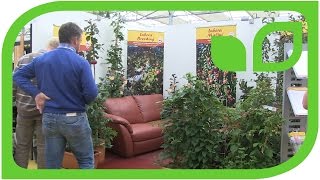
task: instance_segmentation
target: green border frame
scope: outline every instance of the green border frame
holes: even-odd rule
[[[318,51],[318,2],[314,1],[301,2],[295,1],[265,2],[241,2],[237,1],[219,2],[204,1],[197,2],[183,1],[171,2],[163,2],[155,1],[151,2],[141,1],[137,2],[127,1],[113,2],[89,1],[61,1],[41,5],[34,8],[21,15],[12,25],[5,38],[2,53],[2,74],[2,79],[4,87],[2,89],[2,102],[3,106],[2,121],[2,168],[3,178],[20,179],[70,178],[75,179],[108,178],[148,179],[152,178],[163,179],[173,178],[184,179],[241,178],[264,178],[274,176],[283,173],[292,169],[302,162],[310,152],[314,144],[317,135],[318,125]],[[12,75],[11,68],[3,68],[6,67],[11,67],[12,52],[13,42],[15,42],[16,37],[22,27],[31,20],[39,15],[54,11],[78,11],[101,10],[151,10],[157,10],[287,10],[299,12],[306,17],[308,24],[308,34],[309,62],[308,66],[309,70],[308,86],[309,90],[309,113],[308,132],[304,144],[296,155],[286,162],[272,168],[260,169],[227,169],[189,170],[176,169],[142,170],[137,169],[131,170],[105,170],[101,169],[89,170],[27,170],[19,167],[14,163],[12,155],[12,117]]]

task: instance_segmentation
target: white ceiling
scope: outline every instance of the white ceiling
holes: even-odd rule
[[[279,11],[275,12],[265,11],[127,11],[119,13],[123,16],[124,21],[128,24],[137,24],[147,26],[163,26],[173,24],[180,24],[197,23],[214,22],[218,21],[241,20],[246,20],[267,17],[272,17],[287,16],[290,14],[296,14],[298,13],[287,11]],[[172,22],[169,21],[172,17]]]
[[[296,16],[300,14],[290,11],[281,11],[273,12],[267,11],[269,12],[261,11],[124,11],[120,13],[124,20],[127,25],[137,25],[149,27],[166,26],[171,24],[175,25],[180,24],[201,23],[221,21],[242,20],[246,21],[246,20],[266,17],[270,17],[289,16],[289,14],[294,14],[292,15]],[[30,23],[25,26],[25,30],[24,32],[25,36],[25,40],[30,39],[29,35],[29,31]],[[172,17],[172,21],[170,24],[170,15]],[[18,36],[16,41],[19,41],[19,36]]]

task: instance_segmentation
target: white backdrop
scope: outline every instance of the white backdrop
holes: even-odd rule
[[[42,15],[38,17],[31,21],[32,25],[32,51],[37,51],[45,47],[48,39],[50,39],[53,35],[53,25],[57,25],[60,26],[64,23],[69,22],[74,22],[82,28],[86,27],[88,24],[85,20],[93,19],[97,19],[97,16],[89,13],[84,12],[70,11],[61,11],[57,12],[53,12]],[[95,65],[96,71],[96,82],[98,82],[100,77],[105,75],[106,66],[105,59],[107,56],[106,52],[111,43],[113,36],[113,30],[110,25],[111,21],[108,19],[102,19],[99,21],[95,21],[99,30],[100,30],[98,38],[98,43],[104,44],[103,49],[105,50],[101,50],[99,54],[100,58],[97,60],[97,64]],[[92,67],[92,73],[93,71],[93,65]]]
[[[250,81],[253,79],[256,79],[256,77],[253,73],[252,50],[254,36],[257,32],[263,25],[262,24],[261,19],[256,19],[254,23],[250,25],[248,21],[228,21],[214,22],[203,24],[194,24],[176,25],[168,26],[165,34],[165,38],[164,42],[165,46],[164,54],[164,95],[167,96],[165,89],[168,89],[170,84],[169,81],[171,74],[176,74],[178,78],[182,78],[185,74],[189,72],[195,75],[196,73],[196,28],[201,27],[217,26],[228,25],[236,25],[236,37],[241,40],[244,45],[246,49],[247,68],[247,72],[237,72],[237,78],[247,80],[250,87],[255,85],[254,81]],[[239,99],[242,93],[237,83],[236,97]],[[178,86],[180,86],[186,83],[185,79],[180,79]],[[275,76],[276,74],[270,72],[270,76]],[[230,53],[232,53],[232,49],[230,49]]]
[[[262,24],[261,19],[256,19],[253,25],[246,21],[228,21],[214,22],[203,24],[194,24],[176,25],[156,27],[148,27],[127,25],[123,30],[124,37],[125,39],[121,45],[123,49],[122,59],[124,67],[126,70],[127,62],[127,31],[132,30],[151,31],[164,32],[164,55],[163,90],[164,96],[168,96],[166,91],[169,87],[171,74],[175,74],[179,77],[179,82],[178,86],[181,86],[187,82],[182,77],[189,72],[196,75],[196,28],[201,27],[229,25],[236,25],[236,37],[241,40],[246,48],[247,64],[247,72],[238,72],[237,75],[238,79],[243,79],[247,81],[249,86],[253,86],[256,84],[251,80],[256,78],[252,71],[252,47],[254,36],[263,25]],[[86,26],[87,24],[85,20],[98,18],[97,16],[89,13],[73,11],[73,12],[62,11],[60,12],[53,12],[42,15],[31,21],[32,25],[32,50],[35,51],[45,47],[46,42],[53,34],[52,30],[53,25],[60,25],[66,22],[71,21],[76,23],[82,28]],[[96,23],[100,31],[99,42],[104,44],[104,50],[101,50],[100,54],[101,58],[97,60],[98,62],[95,67],[96,69],[96,81],[99,82],[99,77],[103,77],[105,75],[107,66],[105,60],[107,56],[106,52],[111,43],[113,36],[113,31],[110,25],[111,21],[108,19],[103,19]],[[238,100],[242,93],[237,83],[236,96]],[[283,18],[279,21],[282,21],[287,18]],[[233,53],[231,49],[229,53]],[[275,76],[275,74],[271,74],[271,76]]]

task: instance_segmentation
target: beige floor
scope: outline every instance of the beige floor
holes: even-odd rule
[[[36,160],[30,160],[28,165],[28,169],[37,169],[37,165],[35,161]]]

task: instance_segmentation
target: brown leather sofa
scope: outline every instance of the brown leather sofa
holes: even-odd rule
[[[127,157],[131,157],[135,155],[158,149],[159,149],[163,141],[163,137],[161,125],[164,120],[160,120],[160,113],[162,109],[162,105],[163,97],[161,94],[156,94],[152,95],[148,95],[128,96],[120,98],[109,98],[105,101],[104,105],[106,108],[106,112],[105,116],[112,119],[112,121],[108,126],[119,132],[113,142],[113,146],[111,150],[116,153],[122,156]]]

